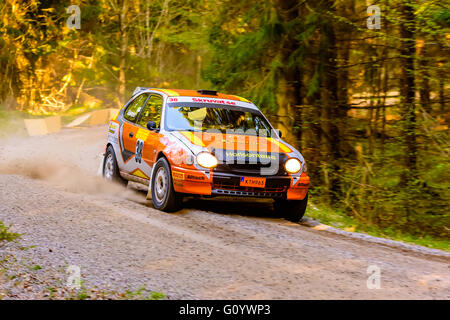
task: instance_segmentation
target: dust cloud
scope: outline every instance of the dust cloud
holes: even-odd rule
[[[143,201],[143,196],[136,191],[114,183],[108,182],[98,175],[98,171],[101,164],[101,156],[105,139],[91,139],[82,131],[78,132],[63,132],[59,134],[39,137],[20,138],[0,140],[0,174],[22,176],[36,180],[40,180],[69,192],[77,193],[113,195],[136,201]],[[104,130],[100,127],[93,129],[100,132]]]

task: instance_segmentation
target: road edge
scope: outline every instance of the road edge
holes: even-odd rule
[[[362,233],[355,232],[351,232],[340,229],[327,225],[308,217],[304,217],[299,223],[299,224],[310,228],[315,230],[322,231],[361,241],[373,243],[393,248],[416,253],[417,254],[435,257],[438,258],[445,258],[450,259],[450,253],[439,249],[435,249],[413,244],[405,243],[400,241],[389,239],[377,237]]]

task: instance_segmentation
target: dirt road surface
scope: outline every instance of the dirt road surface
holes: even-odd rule
[[[64,130],[60,133],[43,137],[15,138],[0,141],[0,221],[13,225],[12,229],[23,234],[20,244],[33,247],[23,253],[44,270],[48,267],[75,265],[80,267],[83,281],[86,285],[120,290],[144,287],[164,293],[171,299],[407,299],[450,299],[450,270],[448,257],[432,257],[316,230],[300,224],[289,223],[275,215],[270,203],[243,203],[214,200],[189,200],[182,211],[170,214],[155,210],[142,192],[111,185],[95,176],[98,168],[98,155],[102,152],[106,137],[106,127]],[[367,285],[369,265],[380,269],[380,289],[369,289]]]

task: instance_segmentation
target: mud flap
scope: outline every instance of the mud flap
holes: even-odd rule
[[[149,184],[147,193],[146,198],[147,200],[151,200],[152,198],[152,194],[150,184]]]
[[[146,197],[147,200],[151,200],[152,198],[151,186],[152,184],[152,179],[154,166],[153,166],[150,174],[150,178],[149,182],[148,189]]]
[[[97,158],[99,162],[99,166],[97,172],[97,174],[96,175],[101,177],[102,175],[103,177],[103,171],[104,157],[105,157],[104,153],[102,153],[98,155]]]

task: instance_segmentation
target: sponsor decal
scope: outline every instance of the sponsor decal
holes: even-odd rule
[[[142,163],[142,156],[144,144],[144,141],[139,139],[137,141],[136,139],[136,144],[135,161],[138,163]]]
[[[194,180],[204,180],[205,178],[204,176],[188,175],[187,174],[187,179]]]
[[[113,122],[112,121],[109,125],[108,132],[109,130],[109,133],[115,134],[118,127],[118,124],[117,124]]]
[[[275,155],[262,153],[255,153],[240,151],[226,151],[226,158],[247,158],[252,159],[250,158],[269,159],[275,160],[277,159]]]
[[[211,103],[218,104],[231,105],[235,105],[237,104],[233,101],[227,100],[214,99],[208,98],[192,98],[192,102],[203,103]]]
[[[174,180],[173,183],[173,185],[178,187],[182,187],[184,186],[184,182],[180,180]]]
[[[184,173],[176,171],[172,171],[172,175],[173,179],[178,180],[184,180]]]
[[[138,177],[149,180],[149,177],[139,169],[137,169],[133,171],[132,174]]]

